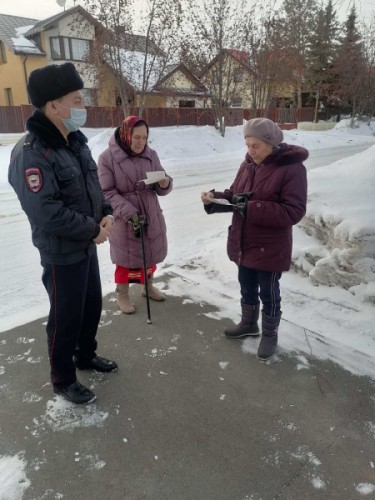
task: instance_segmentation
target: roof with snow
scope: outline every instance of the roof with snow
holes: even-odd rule
[[[144,52],[121,49],[116,49],[118,57],[117,57],[111,61],[108,51],[104,54],[104,58],[109,65],[114,69],[116,73],[120,73],[129,84],[137,91],[141,91],[143,84],[144,67],[146,54]],[[161,70],[163,66],[163,59],[155,55],[147,54],[146,70],[147,80],[145,83],[145,91],[150,91],[159,79]]]
[[[38,46],[33,41],[26,38],[25,33],[29,31],[38,21],[36,19],[0,14],[0,38],[7,47],[10,50],[15,53],[23,54],[44,55],[44,52],[40,50]]]
[[[119,37],[121,41],[121,46],[132,52],[138,52],[143,53],[148,52],[148,54],[154,55],[162,57],[166,55],[163,52],[153,41],[142,35],[130,33],[125,31],[125,29],[119,33]],[[118,30],[121,30],[121,27],[118,27]]]

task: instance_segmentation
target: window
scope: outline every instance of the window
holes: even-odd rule
[[[71,39],[71,43],[72,59],[77,60],[85,60],[89,53],[89,41],[87,40]]]
[[[236,68],[238,69],[235,69],[233,77],[235,83],[236,82],[241,82],[243,79],[243,73],[242,69]]]
[[[242,106],[242,98],[240,97],[233,97],[231,100],[231,107],[241,108]]]
[[[215,84],[219,84],[221,80],[220,76],[220,72],[219,70],[215,70],[213,74],[213,83]]]
[[[57,59],[61,59],[60,41],[59,38],[50,38],[51,50],[51,55],[52,59],[56,60]]]
[[[5,90],[5,94],[6,102],[8,106],[13,106],[14,104],[12,90],[11,88],[6,88]]]
[[[69,40],[68,38],[64,37],[63,39],[62,37],[63,47],[63,58],[66,59],[72,59],[71,54]]]
[[[195,106],[195,101],[193,100],[179,100],[179,107],[182,108],[187,108],[185,107],[194,108]]]
[[[70,60],[81,61],[86,59],[89,54],[90,48],[90,41],[82,39],[65,37],[51,37],[50,40],[51,51],[51,55],[52,59],[57,60],[63,59],[66,60]]]
[[[93,89],[85,88],[81,90],[83,91],[84,97],[84,102],[85,106],[95,106],[95,92]]]
[[[1,40],[0,42],[0,64],[3,64],[7,62],[6,55],[5,46],[3,42]]]

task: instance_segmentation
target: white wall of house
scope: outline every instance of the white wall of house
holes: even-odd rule
[[[88,105],[94,104],[94,96],[92,92],[97,86],[94,67],[82,60],[86,44],[95,39],[95,27],[86,19],[77,12],[60,20],[56,28],[50,29],[44,33],[44,41],[45,49],[49,63],[54,64],[62,64],[66,62],[70,62],[74,63],[84,82],[85,103]],[[54,55],[51,50],[51,38],[55,39],[52,43],[56,45]],[[61,58],[56,56],[58,51]]]

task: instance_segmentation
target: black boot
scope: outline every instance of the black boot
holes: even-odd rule
[[[268,316],[262,311],[262,336],[261,341],[259,345],[257,355],[258,359],[262,361],[266,361],[272,358],[276,351],[277,344],[278,340],[278,330],[281,318],[281,312],[279,316],[273,317]]]
[[[259,328],[257,323],[259,316],[259,303],[255,305],[251,305],[247,304],[241,302],[242,313],[242,317],[240,323],[231,328],[225,329],[225,336],[228,338],[234,338],[232,339],[240,338],[246,336],[259,336]]]
[[[76,367],[80,370],[94,370],[100,372],[107,373],[111,372],[116,371],[118,367],[116,362],[107,359],[100,356],[95,355],[91,360],[81,360],[74,356],[73,359]]]
[[[96,395],[90,390],[81,384],[77,381],[66,387],[54,387],[54,393],[61,396],[66,399],[66,400],[75,404],[87,404],[92,402],[96,400]]]

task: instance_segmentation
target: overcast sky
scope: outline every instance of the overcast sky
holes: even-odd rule
[[[5,0],[0,0],[0,13],[40,19],[44,19],[60,12],[64,9],[59,6],[56,0],[17,0],[14,2],[5,2]],[[375,0],[355,0],[359,16],[367,18],[371,15],[375,13]],[[348,10],[353,3],[354,0],[335,0],[336,8],[339,14],[341,21],[345,19],[348,13]],[[71,8],[74,4],[74,0],[66,0],[66,8]],[[147,0],[137,0],[140,5],[144,5]],[[84,5],[84,0],[77,0],[76,5],[80,4]]]

